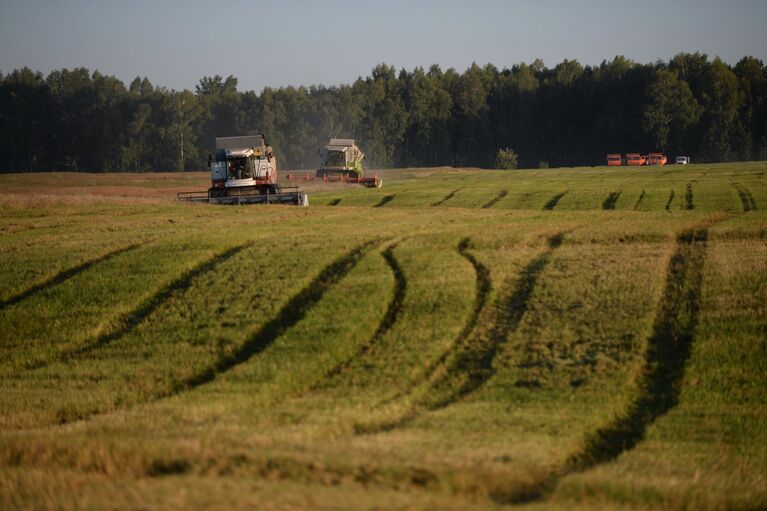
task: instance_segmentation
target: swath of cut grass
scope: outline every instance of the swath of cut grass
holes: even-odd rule
[[[512,503],[524,503],[542,499],[552,492],[560,479],[571,473],[584,471],[598,464],[613,460],[620,454],[631,449],[643,438],[646,428],[659,417],[666,413],[677,404],[685,365],[690,355],[694,332],[698,319],[703,267],[708,231],[704,228],[681,233],[676,240],[678,246],[669,263],[666,286],[659,306],[652,334],[647,342],[646,361],[638,383],[638,395],[626,412],[611,423],[598,429],[586,439],[584,449],[570,456],[565,465],[531,487],[515,494],[503,496],[502,500]]]

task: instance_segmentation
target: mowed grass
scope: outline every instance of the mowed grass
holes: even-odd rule
[[[99,176],[60,174],[0,176],[0,476],[0,507],[11,509],[427,509],[572,508],[759,509],[767,506],[767,187],[764,163],[636,169],[581,168],[503,172],[466,169],[410,169],[383,172],[384,189],[308,182],[311,207],[221,207],[173,203],[173,192],[207,186],[202,174]]]

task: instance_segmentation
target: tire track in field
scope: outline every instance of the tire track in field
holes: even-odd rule
[[[692,184],[688,182],[685,189],[685,210],[693,210],[695,206],[694,205],[693,197]]]
[[[635,211],[638,210],[639,207],[643,200],[645,196],[645,190],[643,189],[640,194],[638,198],[633,207],[634,212]]]
[[[33,295],[57,285],[80,274],[95,265],[106,261],[112,258],[137,248],[146,243],[135,243],[107,253],[96,258],[88,260],[68,269],[62,271],[42,282],[34,285],[26,290],[3,301],[0,301],[0,310],[6,307],[14,305],[28,298]]]
[[[327,380],[334,377],[344,371],[351,365],[353,361],[366,355],[391,328],[396,322],[399,316],[402,311],[407,288],[407,279],[399,263],[394,255],[394,250],[397,246],[396,242],[385,249],[381,254],[386,261],[394,277],[394,287],[393,294],[383,318],[371,338],[361,345],[353,356],[337,365],[327,372],[323,380]],[[316,384],[312,385],[311,389],[315,389],[319,387],[320,381]]]
[[[112,331],[101,335],[92,342],[63,354],[60,358],[67,358],[81,356],[97,349],[104,347],[127,334],[137,326],[147,317],[175,294],[187,290],[191,285],[194,279],[214,269],[219,265],[230,259],[243,250],[253,245],[252,241],[232,247],[198,264],[185,272],[149,297],[132,311],[124,315],[119,321],[119,326]]]
[[[358,433],[366,434],[393,430],[410,422],[424,412],[442,409],[475,392],[487,382],[495,373],[493,362],[511,332],[516,330],[528,308],[529,301],[540,274],[548,263],[552,254],[562,243],[564,233],[558,233],[548,239],[546,250],[526,265],[513,285],[505,284],[495,302],[493,323],[488,333],[470,336],[471,330],[463,339],[470,338],[469,342],[458,342],[438,359],[424,380],[432,380],[428,385],[428,393],[422,398],[418,399],[410,409],[396,420],[370,425],[359,425],[355,428]],[[435,379],[431,378],[439,366],[445,368],[444,374]],[[483,303],[483,307],[490,290],[489,273],[487,278],[488,286]],[[416,391],[414,386],[410,393]]]
[[[700,227],[684,231],[677,236],[675,250],[668,264],[665,285],[661,299],[658,305],[652,331],[647,341],[645,360],[637,381],[637,396],[624,412],[609,423],[587,436],[583,450],[570,455],[562,467],[553,471],[545,478],[524,489],[511,493],[497,492],[493,499],[508,504],[522,504],[546,499],[555,489],[560,480],[568,475],[583,472],[600,464],[612,461],[623,453],[632,449],[643,439],[647,428],[656,420],[666,414],[677,405],[687,362],[690,356],[700,308],[701,291],[709,227]]]
[[[482,206],[481,207],[481,208],[486,209],[490,208],[493,206],[502,199],[507,196],[508,192],[507,190],[501,190],[494,198]]]
[[[553,196],[544,204],[543,209],[546,210],[553,210],[557,206],[559,202],[568,192],[568,190],[559,193]]]
[[[478,337],[463,347],[463,351],[456,354],[455,360],[451,365],[443,378],[431,384],[433,390],[448,387],[447,397],[430,402],[426,408],[433,410],[443,408],[479,389],[495,372],[492,364],[499,350],[506,341],[510,333],[516,330],[528,308],[529,301],[537,282],[539,276],[548,263],[552,254],[562,244],[564,233],[558,233],[547,240],[547,247],[545,251],[526,265],[513,285],[505,284],[495,302],[493,324],[487,336]]]
[[[337,283],[351,271],[366,253],[380,241],[372,240],[360,245],[338,258],[323,269],[318,276],[286,303],[275,316],[257,331],[234,353],[220,359],[198,373],[175,383],[171,389],[147,394],[134,404],[151,402],[180,394],[212,381],[218,376],[245,362],[265,349],[282,334],[301,320],[312,307],[322,298],[329,288]],[[230,257],[254,243],[234,247],[201,265],[209,269],[221,262],[220,258],[226,255]],[[114,410],[114,409],[96,411],[78,416],[76,420],[85,420]],[[59,424],[63,425],[74,421],[62,419]]]
[[[155,400],[188,391],[214,380],[222,374],[247,361],[267,348],[282,334],[303,319],[308,311],[319,302],[328,290],[343,279],[380,240],[371,240],[356,247],[328,265],[305,287],[290,299],[271,320],[262,326],[234,353],[220,359],[201,372],[178,382],[171,391],[154,396]]]
[[[752,211],[757,209],[755,201],[750,191],[738,183],[732,183],[732,185],[735,189],[740,199],[743,211],[744,212]]]
[[[421,374],[402,391],[381,402],[380,405],[390,404],[414,392],[416,388],[431,378],[436,369],[443,365],[449,356],[463,340],[469,337],[477,323],[480,314],[486,304],[492,285],[489,270],[468,251],[471,243],[470,238],[465,238],[458,243],[457,252],[471,264],[475,272],[475,297],[472,311],[463,328],[451,343],[449,348],[427,366]]]
[[[602,210],[614,210],[616,203],[622,192],[618,191],[619,192],[611,192],[605,199],[602,204]]]
[[[382,198],[378,203],[373,206],[373,207],[377,208],[385,206],[385,205],[393,200],[396,196],[396,194],[390,194],[392,195],[387,195],[383,197]]]
[[[671,190],[670,193],[669,197],[665,205],[665,208],[663,208],[667,211],[670,211],[671,205],[673,201],[675,194],[674,190]]]
[[[432,207],[436,207],[439,206],[453,198],[458,192],[462,190],[460,187],[459,189],[453,190],[440,200],[431,204]]]

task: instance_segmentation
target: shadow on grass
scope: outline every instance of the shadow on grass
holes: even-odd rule
[[[669,197],[664,207],[664,208],[666,211],[670,211],[671,205],[673,201],[675,194],[676,193],[672,190],[671,189]]]
[[[737,193],[740,200],[742,206],[743,212],[748,212],[757,209],[755,201],[751,193],[748,189],[737,183],[732,183],[732,185],[735,189]]]
[[[513,286],[505,286],[496,302],[496,312],[492,327],[486,336],[472,335],[481,312],[485,307],[492,285],[489,272],[469,251],[470,242],[468,238],[463,240],[459,246],[459,252],[471,262],[477,274],[477,292],[474,309],[468,322],[451,347],[429,366],[420,378],[403,392],[384,403],[388,403],[413,394],[418,386],[432,378],[438,368],[445,367],[445,373],[429,384],[429,393],[415,402],[405,413],[393,420],[367,424],[356,424],[355,431],[359,434],[368,434],[393,430],[412,421],[425,411],[431,411],[446,407],[476,391],[494,375],[493,362],[500,348],[506,341],[510,332],[516,329],[528,308],[528,304],[539,275],[546,265],[553,251],[561,245],[564,233],[559,233],[549,238],[547,250],[527,265]]]
[[[694,208],[692,186],[689,182],[686,186],[685,197],[685,209],[688,210],[693,210]]]
[[[466,344],[461,351],[457,353],[444,378],[432,383],[432,389],[437,392],[441,391],[445,396],[425,404],[429,410],[444,408],[476,391],[490,379],[495,372],[493,363],[501,346],[506,342],[509,334],[517,328],[528,309],[529,300],[533,292],[539,276],[548,263],[553,251],[561,245],[565,233],[558,233],[547,240],[547,248],[544,253],[532,260],[522,271],[513,285],[505,285],[495,304],[495,317],[487,338],[476,339]]]
[[[385,205],[393,200],[396,196],[397,195],[393,194],[391,195],[387,195],[382,198],[378,203],[373,206],[377,208],[385,206]]]
[[[367,354],[396,322],[399,315],[402,311],[407,287],[407,280],[403,271],[394,254],[394,250],[398,244],[395,243],[386,248],[382,253],[383,258],[385,259],[395,279],[393,296],[387,307],[386,313],[374,333],[367,342],[363,343],[352,357],[339,364],[326,373],[324,381],[338,375],[352,364],[354,360],[362,357]],[[312,387],[314,389],[318,388],[319,384],[317,384]]]
[[[248,360],[265,349],[284,332],[302,319],[310,308],[316,304],[330,287],[340,281],[378,241],[372,240],[358,246],[324,268],[318,276],[284,305],[273,319],[266,323],[233,354],[223,358],[199,373],[178,382],[168,391],[164,392],[147,393],[142,402],[153,401],[179,394],[210,382],[223,373]],[[167,287],[132,315],[133,320],[126,323],[133,324],[145,317],[173,292],[187,287],[194,277],[211,269],[216,265],[252,244],[252,243],[234,247],[189,271],[183,277]],[[61,424],[86,419],[110,410],[95,409],[73,414],[63,414],[58,418]],[[101,345],[120,336],[110,334]]]
[[[441,205],[453,198],[461,189],[460,188],[455,190],[454,190],[447,194],[445,197],[438,201],[431,204],[432,207],[436,207]]]
[[[105,254],[97,258],[86,261],[78,265],[58,273],[44,282],[37,284],[22,292],[3,301],[0,301],[0,309],[17,304],[35,294],[59,284],[87,270],[93,266],[119,255],[135,249],[142,245],[142,243],[137,243],[113,251]]]
[[[568,192],[567,190],[557,194],[553,196],[544,204],[543,209],[546,210],[553,210],[557,206],[559,202]]]
[[[667,268],[666,283],[653,326],[652,333],[648,339],[644,364],[637,385],[637,396],[624,412],[610,423],[587,436],[583,449],[569,457],[564,466],[554,471],[543,479],[525,488],[507,492],[500,489],[494,493],[495,500],[505,503],[518,504],[542,500],[552,493],[561,479],[569,474],[582,472],[597,465],[614,460],[622,453],[635,447],[644,437],[647,427],[677,405],[686,364],[690,355],[699,313],[703,269],[708,231],[704,228],[686,231],[678,235],[676,249]]]
[[[195,278],[212,270],[217,266],[231,258],[244,249],[252,245],[252,243],[247,243],[230,248],[190,269],[156,292],[134,310],[124,316],[120,322],[120,326],[111,332],[100,336],[92,342],[82,347],[73,350],[63,355],[63,358],[76,357],[105,346],[125,335],[132,330],[153,312],[174,295],[189,288]]]
[[[482,206],[483,209],[487,209],[492,207],[498,202],[502,199],[507,196],[508,192],[507,190],[501,190],[494,198]]]
[[[301,320],[314,305],[319,302],[326,292],[350,272],[362,258],[378,241],[374,240],[360,245],[325,267],[316,278],[300,291],[283,306],[276,316],[265,324],[238,349],[235,353],[220,360],[202,372],[178,383],[169,395],[177,394],[194,388],[212,381],[219,375],[230,370],[236,366],[245,362],[255,355],[263,351],[282,334]]]
[[[468,338],[476,325],[480,313],[485,306],[492,286],[489,270],[469,252],[471,242],[470,238],[463,238],[457,248],[459,254],[466,259],[474,267],[476,281],[474,302],[471,313],[464,326],[451,344],[450,348],[441,354],[438,358],[431,362],[419,376],[404,389],[393,396],[381,402],[380,405],[385,405],[396,401],[412,393],[421,384],[431,378],[436,369],[443,365],[448,357],[464,339]],[[367,430],[363,432],[374,432]]]
[[[633,207],[634,211],[638,210],[640,205],[642,202],[645,196],[645,190],[643,189]]]
[[[602,207],[603,210],[614,210],[617,201],[621,194],[619,190],[618,192],[611,192],[603,202]]]

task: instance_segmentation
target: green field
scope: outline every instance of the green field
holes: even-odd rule
[[[190,205],[173,202],[174,192],[206,188],[206,174],[0,174],[0,509],[12,509],[766,509],[767,500],[767,162],[644,169],[577,168],[502,172],[444,168],[383,171],[383,189],[307,182],[311,207]]]

